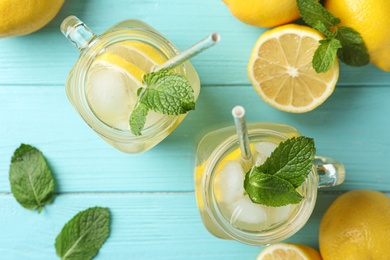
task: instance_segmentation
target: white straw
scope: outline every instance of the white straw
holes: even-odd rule
[[[245,117],[245,109],[241,106],[237,106],[232,109],[232,113],[234,120],[237,132],[239,142],[242,156],[243,159],[247,161],[251,160],[252,155],[251,155],[249,138]]]
[[[164,63],[159,65],[154,68],[154,71],[158,71],[162,69],[166,69],[168,70],[173,68],[184,62],[192,57],[205,50],[209,48],[220,41],[220,35],[217,33],[213,33],[199,42],[180,53],[176,56],[170,59]]]

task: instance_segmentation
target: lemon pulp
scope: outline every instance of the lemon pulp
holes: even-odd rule
[[[322,259],[319,252],[312,248],[305,245],[300,244],[284,243],[279,243],[268,246],[257,256],[256,260],[279,260],[283,259],[294,260],[320,260]]]
[[[261,35],[254,47],[247,68],[249,77],[255,89],[265,102],[280,110],[296,113],[300,113],[310,111],[322,104],[332,93],[337,82],[339,74],[339,68],[337,58],[331,69],[325,73],[316,73],[312,66],[312,59],[319,42],[323,37],[320,33],[310,27],[291,24],[279,27],[268,31]]]

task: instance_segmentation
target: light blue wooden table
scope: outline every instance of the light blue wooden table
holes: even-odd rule
[[[344,192],[354,189],[372,189],[390,193],[390,135],[390,73],[383,72],[371,65],[360,68],[341,66],[339,82],[333,94],[323,105],[311,112],[303,114],[291,114],[279,111],[264,103],[255,92],[246,75],[246,67],[252,47],[264,30],[246,25],[233,18],[224,4],[219,0],[180,1],[176,0],[119,0],[115,1],[93,0],[67,0],[57,17],[43,29],[31,35],[0,40],[0,259],[56,259],[54,240],[64,224],[79,211],[95,205],[109,207],[112,217],[111,234],[95,259],[255,259],[261,248],[215,238],[206,231],[198,214],[194,193],[193,171],[196,142],[202,129],[211,125],[232,124],[230,113],[232,107],[238,104],[246,106],[248,122],[275,122],[288,124],[297,128],[305,135],[315,137],[318,154],[330,156],[344,162],[348,174],[345,183],[333,189],[320,191],[316,208],[306,226],[289,240],[318,248],[318,230],[321,217],[334,199]],[[115,150],[96,135],[74,111],[67,99],[64,88],[65,80],[78,55],[78,51],[64,38],[59,29],[61,21],[70,14],[78,16],[96,33],[101,33],[110,26],[124,19],[135,18],[145,21],[163,33],[182,50],[215,31],[221,33],[222,41],[216,46],[191,60],[201,79],[202,89],[197,107],[174,132],[154,149],[140,155],[128,155]],[[55,175],[57,198],[40,213],[22,208],[11,195],[8,175],[10,160],[14,150],[22,143],[34,145],[44,153]]]

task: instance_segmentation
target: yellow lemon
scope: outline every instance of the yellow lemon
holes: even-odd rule
[[[360,33],[368,49],[370,55],[370,59],[372,63],[381,69],[386,71],[390,71],[390,32],[388,28],[390,24],[390,0],[327,0],[325,2],[325,6],[332,14],[341,19],[341,25],[348,26]]]
[[[284,243],[277,243],[269,246],[263,249],[256,259],[257,260],[321,260],[320,253],[316,250],[312,248],[305,245],[300,244]]]
[[[280,25],[288,23],[293,21],[299,18],[300,16],[297,6],[296,0],[281,0],[277,1],[273,0],[222,0],[228,7],[230,11],[236,18],[245,23],[251,25],[261,27],[271,27]]]
[[[37,31],[51,21],[59,11],[65,1],[63,0],[0,0],[0,38],[23,35]]]
[[[316,73],[312,66],[312,60],[314,53],[318,46],[320,40],[325,37],[317,31],[309,27],[293,24],[278,27],[265,32],[260,36],[253,49],[250,58],[247,69],[249,78],[258,94],[262,97],[265,102],[281,110],[294,113],[301,113],[313,110],[325,101],[332,93],[337,82],[339,74],[339,67],[337,59],[335,61],[331,69],[324,73]]]
[[[384,194],[380,192],[367,190],[354,190],[344,194],[335,200],[326,212],[321,221],[319,237],[320,249],[321,254],[324,260],[340,259],[347,260],[370,259],[388,259],[390,256],[390,248],[388,244],[390,240],[390,199]]]

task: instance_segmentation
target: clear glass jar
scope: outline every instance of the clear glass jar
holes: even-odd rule
[[[215,236],[224,239],[233,239],[246,244],[255,245],[266,245],[282,241],[290,237],[303,227],[308,220],[314,208],[319,187],[327,187],[337,185],[343,182],[345,173],[343,165],[329,158],[323,157],[316,157],[315,164],[307,179],[303,183],[297,190],[304,198],[299,204],[293,205],[289,208],[289,214],[281,220],[276,222],[269,226],[257,230],[237,227],[219,204],[216,195],[215,181],[218,170],[222,161],[226,162],[226,158],[239,149],[239,143],[234,127],[227,127],[206,134],[199,144],[197,149],[195,167],[195,193],[200,214],[204,225],[209,232]],[[249,140],[251,144],[259,142],[268,142],[276,145],[281,142],[289,138],[296,136],[300,136],[300,134],[295,128],[285,125],[269,123],[248,124]],[[250,169],[250,166],[245,172]]]
[[[151,47],[160,54],[167,60],[177,55],[179,51],[170,41],[153,28],[142,21],[134,20],[126,20],[115,25],[100,35],[96,35],[83,23],[77,17],[71,16],[62,21],[61,30],[63,33],[80,51],[80,56],[69,74],[66,83],[66,91],[68,98],[75,109],[89,126],[104,140],[119,150],[126,153],[138,153],[146,151],[156,145],[172,132],[180,123],[185,118],[186,114],[175,116],[162,115],[158,120],[144,129],[141,136],[135,136],[128,130],[119,129],[107,124],[96,115],[90,105],[86,97],[86,80],[91,64],[111,46],[118,43],[144,43]],[[188,79],[194,91],[195,100],[197,99],[200,89],[200,83],[198,75],[192,65],[187,61],[173,69],[174,72],[181,74]]]

